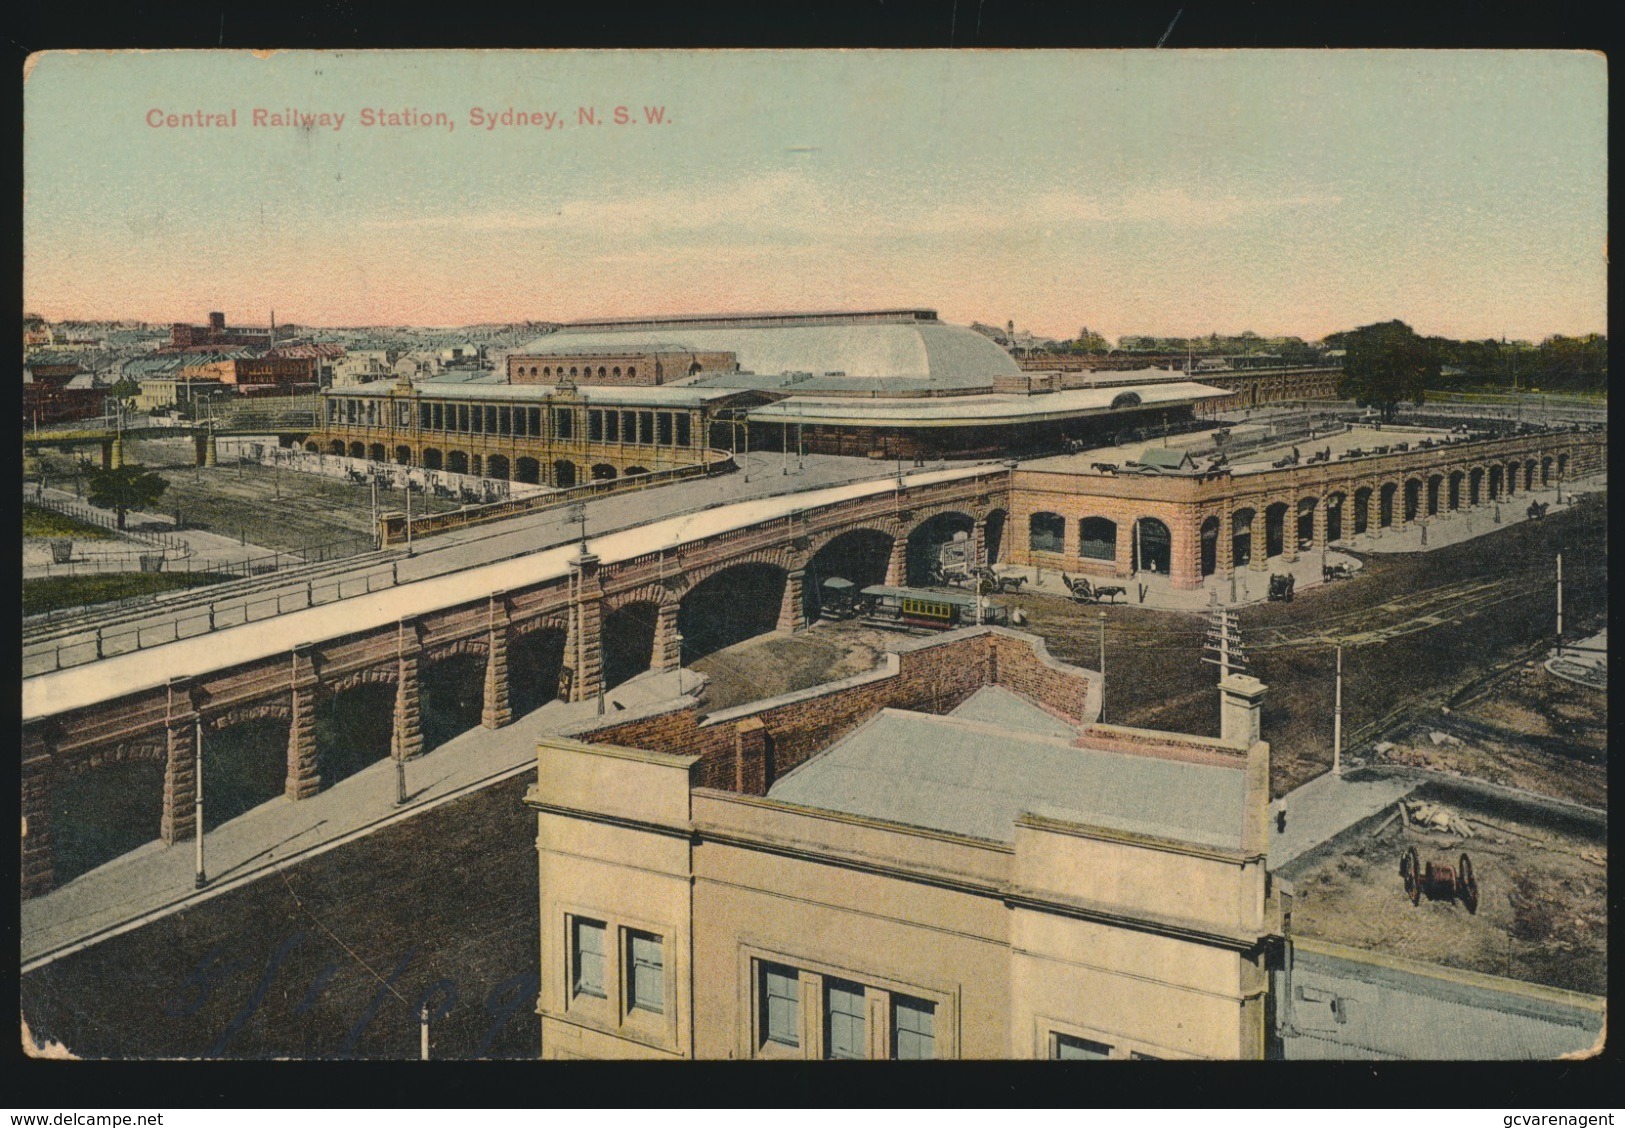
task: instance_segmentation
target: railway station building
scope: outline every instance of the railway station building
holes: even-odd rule
[[[1327,460],[1278,466],[1267,460],[1217,465],[1210,454],[1192,458],[1177,450],[1124,448],[1134,462],[1103,463],[1099,452],[1039,459],[1021,464],[1012,472],[1008,524],[999,561],[1095,577],[1127,577],[1146,572],[1166,576],[1174,589],[1195,589],[1213,575],[1227,580],[1240,568],[1266,574],[1274,562],[1287,564],[1358,534],[1382,535],[1498,505],[1523,504],[1526,495],[1606,469],[1607,432],[1551,429],[1456,433],[1389,428],[1347,431],[1335,441],[1345,449]]]
[[[328,389],[307,449],[428,467],[559,486],[647,471],[657,458],[664,466],[700,462],[706,449],[800,451],[891,459],[982,458],[1059,448],[1063,443],[1191,418],[1194,406],[1227,394],[1170,371],[1024,373],[1004,349],[971,329],[942,323],[930,309],[868,312],[723,315],[571,323],[508,355],[500,372],[471,371],[395,385]]]
[[[1281,901],[1267,874],[1269,749],[1257,730],[1263,685],[1239,674],[1221,682],[1222,736],[1209,738],[1099,724],[1100,676],[1053,660],[1037,637],[985,626],[899,645],[876,671],[705,716],[693,700],[657,705],[539,743],[538,781],[525,798],[538,817],[542,1054],[543,1058],[748,1059],[1259,1059],[1266,1054],[1268,976],[1283,944]]]

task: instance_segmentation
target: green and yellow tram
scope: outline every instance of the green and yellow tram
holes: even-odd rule
[[[898,629],[946,630],[977,623],[977,598],[966,594],[874,585],[861,590],[864,619],[868,624]],[[1008,609],[1002,605],[983,600],[981,622],[991,624],[1008,622]]]

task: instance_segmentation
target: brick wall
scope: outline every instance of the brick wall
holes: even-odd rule
[[[578,734],[583,740],[700,757],[698,786],[762,795],[776,779],[847,735],[886,707],[941,715],[952,711],[982,686],[999,685],[1020,693],[1073,724],[1090,721],[1099,696],[1091,696],[1094,674],[1050,659],[1038,639],[1014,632],[986,628],[953,634],[895,654],[896,670],[864,675],[707,717],[692,705]]]

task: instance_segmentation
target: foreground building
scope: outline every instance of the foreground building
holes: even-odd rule
[[[542,1051],[545,1058],[1263,1058],[1268,970],[1281,944],[1280,903],[1266,872],[1269,750],[1257,731],[1263,685],[1242,675],[1223,681],[1221,739],[1099,725],[1099,675],[1053,661],[1038,638],[998,628],[979,628],[900,646],[877,671],[704,717],[690,700],[540,743],[538,781],[525,800],[539,815]]]

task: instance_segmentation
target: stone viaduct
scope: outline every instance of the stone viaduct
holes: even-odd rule
[[[807,575],[845,575],[857,582],[907,582],[911,544],[917,558],[961,529],[982,541],[1003,522],[1010,471],[1004,466],[967,467],[724,506],[593,539],[590,554],[574,544],[489,565],[24,680],[22,752],[22,894],[33,897],[56,885],[52,817],[63,782],[122,762],[145,761],[162,766],[162,809],[155,821],[162,841],[173,845],[197,833],[194,791],[197,741],[252,720],[286,726],[284,795],[295,801],[321,789],[326,750],[318,742],[317,709],[365,685],[393,688],[390,755],[404,761],[423,751],[422,685],[435,665],[459,658],[484,664],[483,703],[478,724],[494,730],[511,722],[516,689],[531,702],[591,700],[605,688],[614,654],[621,654],[619,680],[644,669],[669,670],[680,664],[680,625],[684,611],[705,591],[714,609],[747,574],[767,575],[776,594],[762,627],[794,632],[808,623]],[[509,661],[516,649],[528,647],[552,660],[528,663],[535,684],[516,686]]]

